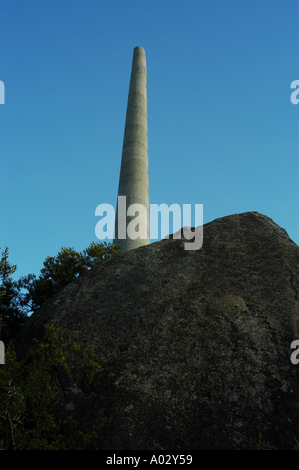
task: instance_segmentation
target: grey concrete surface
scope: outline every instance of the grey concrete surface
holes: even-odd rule
[[[114,236],[114,243],[120,244],[125,252],[150,243],[149,202],[148,152],[148,131],[147,108],[147,76],[145,50],[141,47],[136,47],[133,53],[133,57],[128,99],[122,155],[119,183]],[[144,207],[139,207],[140,211],[135,213],[138,207],[132,209],[133,215],[127,215],[127,209],[134,204],[140,204]],[[119,199],[119,196],[126,196],[126,199]],[[139,238],[132,239],[134,236]]]

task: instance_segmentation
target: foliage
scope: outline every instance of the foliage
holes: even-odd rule
[[[261,432],[260,431],[258,438],[254,439],[251,438],[248,445],[249,446],[249,450],[278,450],[280,449],[271,446],[263,440],[263,436]],[[294,450],[299,450],[299,442],[295,437],[295,443],[293,451]]]
[[[48,256],[43,264],[39,278],[32,274],[22,277],[17,283],[18,290],[26,289],[29,293],[19,295],[21,306],[25,309],[27,314],[36,311],[47,300],[55,293],[68,284],[73,281],[80,275],[104,260],[120,253],[121,249],[120,245],[110,245],[112,244],[91,242],[88,248],[78,253],[72,248],[62,247],[56,256]]]
[[[83,371],[91,384],[95,373],[103,368],[93,359],[94,351],[88,348],[82,349],[75,341],[77,334],[68,335],[67,340],[58,330],[46,324],[46,331],[45,342],[35,341],[35,346],[29,354],[29,360],[25,363],[17,361],[13,346],[9,345],[5,354],[5,365],[1,365],[0,374],[0,450],[66,450],[81,449],[94,436],[103,425],[104,421],[91,430],[77,431],[67,439],[61,434],[68,421],[56,420],[53,412],[55,401],[55,396],[52,388],[54,373],[57,368],[65,371],[71,382],[73,378],[71,364],[76,364],[76,370]],[[77,422],[72,422],[76,427]]]
[[[62,247],[56,256],[48,256],[44,262],[38,279],[33,273],[22,277],[17,281],[13,281],[11,276],[17,269],[17,265],[11,265],[8,260],[8,246],[1,255],[0,264],[0,339],[7,345],[16,337],[20,330],[26,323],[28,319],[28,315],[40,308],[43,303],[59,290],[74,280],[80,275],[100,262],[118,254],[121,250],[120,246],[103,243],[99,243],[91,242],[89,246],[81,253],[76,252],[73,248]]]
[[[27,320],[27,316],[18,305],[18,300],[19,290],[10,276],[17,270],[17,265],[11,265],[8,260],[9,250],[7,246],[4,252],[2,252],[0,262],[0,336],[1,340],[7,345],[17,334]]]

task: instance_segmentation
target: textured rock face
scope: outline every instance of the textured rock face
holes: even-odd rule
[[[299,368],[290,361],[292,341],[299,339],[299,248],[288,236],[286,232],[267,217],[256,212],[225,216],[203,226],[203,247],[199,251],[184,250],[184,240],[163,240],[105,261],[82,276],[46,302],[40,311],[32,316],[15,341],[15,346],[21,358],[25,357],[34,336],[42,339],[44,323],[49,323],[80,334],[78,342],[83,346],[94,348],[103,370],[97,374],[93,385],[89,386],[78,376],[75,385],[60,381],[57,390],[57,414],[92,426],[107,416],[107,422],[92,445],[95,449],[116,450],[165,450],[244,449],[250,437],[256,437],[260,431],[270,444],[286,449],[293,448],[295,436],[299,439],[299,405],[298,374]]]

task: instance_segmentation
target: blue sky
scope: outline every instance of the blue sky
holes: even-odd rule
[[[268,216],[287,231],[294,242],[299,243],[299,106],[291,103],[291,82],[299,79],[299,1],[251,0],[149,0],[85,0],[0,0],[0,79],[5,83],[5,104],[0,106],[0,162],[1,166],[0,241],[1,250],[9,246],[10,262],[18,265],[14,279],[30,273],[38,275],[47,256],[55,256],[63,245],[81,251],[97,238],[95,208],[102,203],[116,204],[130,72],[134,47],[141,46],[145,49],[147,62],[150,204],[191,204],[193,221],[195,204],[203,204],[203,223],[235,213],[257,211]]]

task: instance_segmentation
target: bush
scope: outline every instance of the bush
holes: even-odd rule
[[[272,446],[271,446],[263,440],[263,437],[261,432],[260,431],[258,438],[254,439],[251,438],[248,445],[249,446],[249,450],[279,450],[279,449]],[[295,438],[294,450],[299,450],[299,443],[297,439]]]
[[[54,392],[51,387],[51,382],[54,366],[63,368],[71,380],[73,378],[69,359],[75,360],[76,368],[84,371],[88,380],[92,383],[95,373],[103,368],[93,359],[94,351],[88,348],[83,349],[74,341],[78,334],[72,333],[66,340],[59,331],[53,327],[46,325],[46,342],[35,341],[35,346],[29,354],[25,365],[22,361],[18,363],[12,344],[9,344],[5,355],[5,364],[0,367],[0,450],[79,450],[95,436],[105,421],[89,430],[75,432],[70,438],[66,439],[61,433],[66,421],[56,420],[53,411],[55,399]]]

